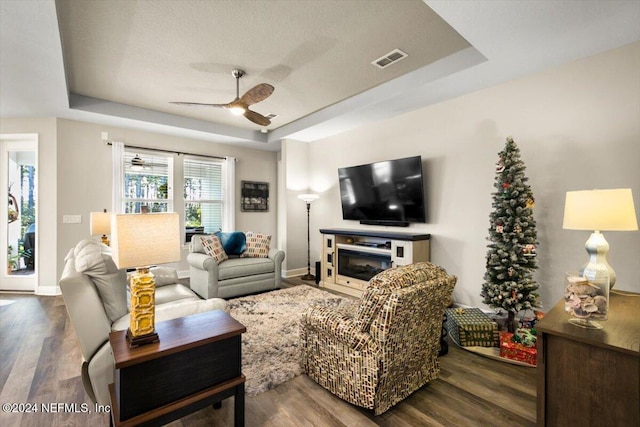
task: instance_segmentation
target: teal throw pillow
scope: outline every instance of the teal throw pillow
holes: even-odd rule
[[[219,231],[214,234],[218,236],[222,244],[224,251],[229,255],[241,255],[246,249],[246,235],[242,232],[223,232]]]

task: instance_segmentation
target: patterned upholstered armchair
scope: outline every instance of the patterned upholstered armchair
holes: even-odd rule
[[[337,396],[353,404],[374,410],[375,415],[380,415],[421,387],[438,376],[439,366],[437,357],[444,310],[450,299],[457,277],[448,275],[443,268],[426,262],[385,270],[370,280],[360,301],[343,310],[311,306],[303,313],[301,327],[302,365],[308,376]]]

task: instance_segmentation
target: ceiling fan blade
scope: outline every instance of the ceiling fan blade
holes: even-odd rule
[[[204,103],[184,102],[169,102],[172,104],[179,105],[188,106],[203,107],[201,106],[208,107],[225,107],[229,104],[212,104]]]
[[[274,89],[272,85],[266,83],[262,83],[252,88],[245,93],[240,99],[243,102],[247,105],[251,105],[262,101],[267,98],[273,93]]]
[[[249,120],[259,125],[263,126],[267,126],[271,124],[271,121],[267,118],[256,112],[247,109],[244,114],[245,117]]]

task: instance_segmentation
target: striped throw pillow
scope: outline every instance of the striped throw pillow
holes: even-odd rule
[[[228,257],[223,247],[219,237],[214,235],[201,236],[201,241],[206,254],[210,256],[219,264],[223,261],[229,258]]]
[[[242,253],[241,257],[268,258],[271,235],[263,233],[252,232],[250,231],[246,233],[246,250]]]

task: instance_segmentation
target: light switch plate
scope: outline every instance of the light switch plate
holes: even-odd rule
[[[63,218],[63,223],[70,224],[78,224],[82,222],[82,216],[80,215],[64,215]]]

